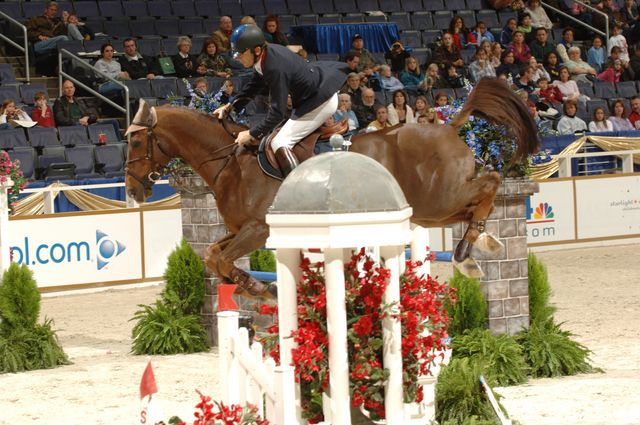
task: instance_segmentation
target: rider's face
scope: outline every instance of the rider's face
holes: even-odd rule
[[[245,68],[249,68],[255,65],[255,58],[253,53],[251,49],[246,49],[243,53],[239,54],[236,58]],[[255,50],[259,49],[261,48],[255,48],[257,49]]]

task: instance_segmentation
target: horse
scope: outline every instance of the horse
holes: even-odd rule
[[[518,161],[537,151],[539,144],[536,127],[525,103],[501,80],[484,78],[475,86],[459,114],[448,124],[419,125],[407,124],[354,136],[350,150],[370,157],[382,164],[397,180],[413,210],[411,222],[424,227],[438,227],[465,221],[470,224],[455,251],[454,260],[467,275],[482,272],[469,255],[473,243],[485,240],[480,249],[494,251],[501,248],[496,238],[479,238],[484,231],[484,222],[491,213],[495,197],[502,178],[495,170],[477,173],[473,153],[458,134],[459,128],[473,115],[508,127],[517,141],[517,151],[512,161]],[[225,281],[238,284],[237,292],[244,296],[268,298],[276,297],[274,287],[262,283],[234,265],[235,260],[265,245],[269,232],[265,217],[281,183],[278,179],[267,176],[260,168],[256,156],[234,143],[235,135],[246,128],[231,121],[218,119],[186,108],[166,107],[154,108],[142,102],[127,133],[130,137],[125,181],[127,194],[140,203],[151,195],[154,182],[161,174],[163,168],[174,158],[182,158],[207,183],[216,198],[217,206],[229,232],[206,249],[205,262],[209,269]]]

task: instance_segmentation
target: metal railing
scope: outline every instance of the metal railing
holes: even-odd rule
[[[541,3],[542,6],[578,24],[579,25],[588,29],[599,35],[606,37],[604,41],[605,46],[608,46],[609,38],[609,18],[607,14],[581,1],[577,0],[573,0],[573,3],[576,3],[595,13],[603,16],[605,20],[605,30],[604,32],[582,21],[574,16],[552,6],[544,2]]]
[[[130,124],[130,96],[128,87],[120,81],[109,76],[98,70],[82,58],[72,53],[65,49],[60,49],[58,56],[59,78],[59,92],[61,97],[63,78],[73,81],[76,85],[81,87],[119,111],[125,113],[126,129]],[[121,106],[111,100],[91,87],[85,84],[63,70],[63,58],[71,59],[73,63],[81,66],[105,79],[118,85],[124,92],[124,106]]]
[[[30,84],[30,73],[29,50],[27,29],[26,26],[4,13],[0,11],[0,17],[1,17],[11,24],[18,27],[22,30],[23,36],[23,42],[22,46],[2,33],[0,33],[0,38],[9,44],[17,49],[24,54],[25,62],[24,60],[26,82]]]
[[[635,150],[610,151],[600,152],[594,152],[576,153],[569,155],[552,155],[553,158],[557,158],[559,161],[558,177],[572,177],[572,159],[583,158],[588,158],[608,156],[616,156],[620,158],[622,162],[622,166],[621,173],[634,173],[634,155],[640,155],[640,149]]]

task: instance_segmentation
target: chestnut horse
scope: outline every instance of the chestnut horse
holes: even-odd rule
[[[280,181],[265,175],[260,168],[256,157],[235,145],[233,135],[246,128],[231,122],[222,122],[204,114],[184,108],[166,107],[156,109],[142,102],[127,133],[131,135],[128,150],[126,185],[128,195],[140,202],[151,195],[153,183],[165,165],[173,158],[182,158],[201,176],[214,193],[219,211],[229,231],[227,235],[209,246],[205,260],[209,269],[224,279],[229,279],[245,291],[244,295],[269,297],[272,290],[233,265],[236,259],[264,246],[269,233],[265,217],[280,185]],[[518,144],[516,161],[538,149],[537,128],[525,104],[502,81],[484,78],[480,81],[471,93],[461,112],[447,125],[428,125],[408,124],[355,136],[350,150],[371,157],[386,167],[397,180],[413,210],[412,222],[423,227],[438,227],[459,222],[471,223],[456,250],[455,261],[462,262],[468,260],[470,248],[484,230],[484,222],[491,212],[496,193],[501,181],[500,175],[492,171],[476,175],[474,156],[468,146],[458,137],[458,130],[473,114],[510,128]]]

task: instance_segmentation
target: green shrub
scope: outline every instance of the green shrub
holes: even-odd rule
[[[464,419],[462,422],[455,420],[446,421],[441,425],[495,425],[500,423],[494,419],[480,419],[476,416],[472,416]]]
[[[0,289],[0,316],[3,329],[21,327],[33,327],[37,322],[40,310],[40,295],[32,273],[25,264],[21,265],[12,262],[8,269],[4,272]]]
[[[172,304],[186,315],[194,314],[198,314],[202,305],[205,291],[204,276],[204,265],[201,259],[184,238],[181,243],[168,257],[168,262],[164,277],[166,282],[166,287],[163,294],[164,301]]]
[[[260,249],[262,250],[254,250],[250,255],[250,266],[251,270],[256,271],[272,272],[276,272],[276,259],[275,255],[273,251]]]
[[[455,358],[468,357],[483,365],[485,377],[491,377],[501,386],[513,385],[526,382],[528,369],[521,347],[513,336],[506,334],[495,336],[488,330],[475,329],[466,332],[453,339],[453,354]]]
[[[544,325],[537,323],[532,323],[529,329],[518,335],[519,341],[523,348],[525,358],[531,369],[532,377],[551,377],[593,372],[600,369],[594,369],[589,362],[590,350],[581,344],[571,339],[573,333],[560,329],[560,325],[551,321]]]
[[[207,341],[207,336],[199,316],[185,314],[177,308],[173,308],[159,299],[154,305],[139,305],[142,309],[137,311],[132,319],[138,321],[132,330],[133,340],[132,353],[137,354],[157,354],[162,355],[199,352],[208,350]]]
[[[454,305],[448,304],[447,307],[448,317],[450,318],[449,329],[449,334],[453,336],[462,334],[465,330],[478,329],[484,329],[487,318],[487,305],[486,300],[481,290],[479,279],[468,278],[456,270],[453,277],[449,282],[449,286],[456,289],[456,301]]]
[[[436,420],[440,423],[445,423],[453,425],[460,425],[470,418],[475,416],[478,421],[488,421],[478,423],[499,424],[498,420],[488,400],[483,392],[478,378],[482,372],[482,366],[476,360],[469,358],[454,358],[448,365],[444,367],[438,377],[435,390]],[[494,383],[490,377],[486,377],[489,386]]]
[[[529,307],[530,323],[543,325],[553,320],[553,316],[556,309],[550,305],[551,287],[548,280],[548,276],[546,268],[533,253],[529,253],[528,260],[528,277],[529,299]]]
[[[14,373],[27,370],[46,369],[62,365],[71,364],[60,345],[52,328],[52,319],[45,319],[44,324],[36,324],[31,327],[19,327],[5,330],[0,337],[0,373]]]

